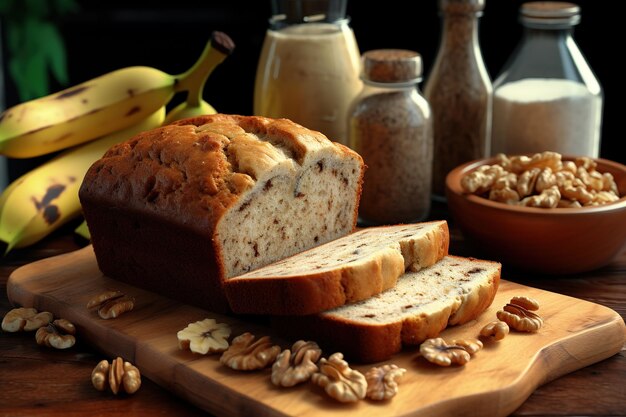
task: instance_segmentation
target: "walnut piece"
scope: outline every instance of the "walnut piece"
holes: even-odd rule
[[[532,311],[539,309],[539,304],[533,299],[526,297],[513,297],[509,303],[496,313],[498,319],[506,323],[512,328],[518,331],[527,332],[536,332],[543,326],[543,319]]]
[[[480,332],[480,336],[492,340],[496,341],[501,340],[509,334],[509,328],[508,324],[502,321],[494,321],[489,323],[482,328]]]
[[[274,361],[281,350],[280,346],[273,344],[268,336],[264,336],[255,341],[255,336],[247,332],[233,339],[230,347],[224,352],[220,358],[220,362],[229,367],[236,370],[254,370],[264,368]]]
[[[287,349],[282,351],[277,357],[272,367],[271,381],[274,385],[286,387],[290,387],[309,380],[314,373],[319,369],[316,363],[319,359],[322,353],[316,342],[299,340],[293,345],[291,350]]]
[[[213,319],[207,319],[189,324],[185,329],[178,331],[177,336],[180,349],[186,350],[190,350],[195,353],[203,354],[219,352],[225,351],[229,347],[228,339],[231,333],[230,327],[224,323],[218,323]]]
[[[116,396],[119,392],[125,392],[128,394],[134,394],[141,386],[141,376],[139,370],[129,362],[124,361],[119,356],[109,364],[107,360],[103,360],[99,362],[92,372],[91,379],[93,386],[100,391],[104,391],[109,387]]]
[[[87,306],[88,309],[97,309],[98,315],[103,319],[110,319],[115,318],[128,311],[131,311],[134,307],[134,299],[130,298],[120,291],[110,290],[99,294],[88,301]]]
[[[66,349],[72,347],[76,341],[74,336],[76,332],[75,326],[70,322],[64,319],[58,319],[44,327],[39,328],[36,333],[35,336],[37,344],[58,349]]]
[[[450,366],[451,364],[464,365],[470,360],[471,356],[483,347],[483,343],[476,339],[458,340],[454,340],[452,344],[448,344],[443,338],[434,338],[425,340],[420,346],[420,354],[427,360],[441,366]]]
[[[563,161],[560,153],[546,151],[530,156],[508,156],[498,153],[495,165],[482,165],[461,177],[461,186],[464,192],[484,196],[491,200],[513,205],[543,208],[570,208],[606,204],[619,200],[619,191],[614,178],[610,173],[601,173],[595,170],[597,165],[591,158],[584,157],[578,158],[574,161]]]
[[[7,332],[30,331],[36,330],[43,326],[47,326],[53,319],[52,313],[46,312],[37,312],[37,310],[33,308],[22,308],[14,308],[8,312],[3,319],[1,324],[2,330]]]
[[[314,373],[311,378],[312,382],[323,388],[329,396],[341,402],[356,402],[365,398],[367,391],[367,381],[364,375],[358,371],[350,368],[347,362],[343,360],[343,354],[338,352],[330,356],[328,360],[325,358],[321,358],[319,366],[319,372]]]
[[[396,365],[391,364],[387,364],[380,367],[372,367],[365,375],[367,382],[367,390],[366,394],[367,398],[378,401],[385,400],[389,400],[397,394],[399,382],[406,371],[406,369],[397,367]]]

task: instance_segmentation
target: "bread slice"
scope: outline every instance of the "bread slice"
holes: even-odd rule
[[[344,306],[316,315],[300,317],[273,317],[273,327],[289,336],[316,340],[323,348],[341,352],[352,360],[367,363],[386,360],[401,350],[402,345],[417,345],[429,338],[435,337],[449,325],[462,324],[475,318],[491,304],[496,294],[500,278],[501,264],[496,262],[452,256],[447,256],[434,265],[417,272],[409,272],[400,277],[395,287],[361,302]]]
[[[237,277],[227,279],[225,283],[226,295],[232,310],[237,313],[247,314],[300,315],[317,313],[349,303],[363,300],[394,286],[398,277],[407,270],[416,271],[435,263],[448,253],[449,233],[446,221],[434,221],[414,224],[368,228],[258,269]]]

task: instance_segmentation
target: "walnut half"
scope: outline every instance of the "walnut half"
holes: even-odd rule
[[[534,310],[538,310],[539,304],[533,299],[526,297],[513,297],[509,303],[504,306],[502,310],[497,311],[496,315],[498,319],[506,323],[512,328],[518,331],[527,332],[536,332],[542,327],[543,323],[542,318],[532,311]]]
[[[325,389],[326,393],[333,398],[341,402],[356,402],[365,398],[367,390],[367,381],[364,375],[358,371],[350,368],[347,362],[343,360],[343,354],[338,352],[330,356],[328,360],[325,358],[321,358],[319,366],[319,372],[314,373],[311,378],[312,382]]]
[[[229,367],[236,370],[254,370],[264,368],[274,361],[281,350],[280,346],[272,344],[270,339],[267,335],[254,342],[255,336],[248,332],[246,332],[233,339],[230,347],[224,352],[220,358],[220,362]]]
[[[290,387],[309,380],[313,374],[319,369],[316,363],[323,352],[315,342],[299,340],[292,345],[292,350],[287,349],[282,351],[277,357],[272,367],[271,381],[274,385],[286,387]]]
[[[35,308],[25,308],[21,307],[10,310],[3,319],[1,324],[2,330],[7,332],[30,331],[36,330],[43,326],[47,326],[53,319],[52,313],[48,312],[39,312],[39,314]]]
[[[180,349],[186,350],[190,350],[195,353],[204,354],[224,351],[229,347],[228,339],[231,333],[230,327],[224,323],[218,323],[213,319],[206,319],[204,320],[195,322],[190,324],[184,329],[179,331],[177,334]]]
[[[38,345],[42,345],[59,349],[66,349],[72,347],[75,343],[75,339],[74,335],[76,332],[75,326],[67,320],[63,319],[58,319],[47,325],[49,326],[39,328],[35,335],[36,341]]]
[[[98,390],[103,392],[108,386],[115,395],[122,391],[131,394],[135,393],[141,385],[141,375],[138,369],[129,362],[125,362],[122,358],[118,357],[109,364],[107,360],[103,360],[99,362],[92,372],[91,379],[93,386]]]
[[[372,367],[365,375],[367,382],[367,391],[366,396],[371,399],[376,401],[389,400],[397,394],[398,390],[398,383],[406,371],[406,369],[397,367],[396,365],[391,365],[387,364],[380,367]]]
[[[131,311],[134,307],[134,299],[130,298],[120,291],[110,290],[99,294],[89,300],[87,304],[87,309],[97,309],[98,315],[103,319],[112,319],[117,317],[126,312]]]
[[[471,359],[471,356],[483,347],[483,343],[476,339],[460,340],[455,340],[449,345],[443,338],[434,338],[425,340],[420,346],[420,354],[428,361],[441,366],[450,366],[451,364],[464,365]]]

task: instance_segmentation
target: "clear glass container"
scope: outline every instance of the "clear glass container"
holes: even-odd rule
[[[347,0],[273,0],[272,5],[273,15],[270,20],[258,64],[254,93],[254,114],[276,118],[287,118],[308,128],[319,131],[334,141],[347,144],[346,120],[349,106],[361,89],[362,84],[359,78],[360,62],[360,52],[353,31],[345,14]]]
[[[553,151],[563,154],[595,157],[599,156],[603,95],[601,86],[573,38],[573,27],[580,22],[580,8],[577,4],[561,2],[529,2],[520,7],[520,21],[524,28],[523,37],[499,76],[494,83],[494,98],[492,140],[492,153],[519,154]]]
[[[485,6],[485,0],[438,0],[439,8],[442,18],[441,40],[437,56],[425,86],[425,96],[432,108],[434,121],[434,151],[432,192],[436,199],[443,200],[445,195],[445,180],[448,173],[457,166],[468,161],[489,156],[492,96],[492,84],[483,60],[478,40],[479,19]]]
[[[349,118],[350,147],[362,156],[367,166],[359,208],[359,223],[363,225],[409,223],[426,219],[430,209],[433,146],[431,110],[429,104],[419,91],[418,86],[422,73],[422,62],[419,53],[406,50],[380,49],[366,52],[362,58],[363,89],[352,105]]]

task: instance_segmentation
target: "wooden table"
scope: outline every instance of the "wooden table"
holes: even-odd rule
[[[91,346],[79,343],[67,351],[57,351],[36,346],[32,333],[0,333],[0,416],[137,416],[194,416],[207,415],[203,411],[179,399],[145,378],[141,389],[134,396],[116,397],[106,392],[98,392],[91,386],[90,375],[93,368],[104,356]],[[626,346],[620,353],[604,361],[566,375],[539,388],[513,415],[518,416],[626,416]],[[512,270],[504,265],[503,278],[513,281],[583,299],[610,307],[626,319],[626,250],[613,263],[602,269],[581,275],[561,277],[539,277]],[[0,316],[11,309],[6,294],[7,279],[14,269],[29,262],[75,250],[84,245],[72,236],[72,224],[30,248],[15,251],[0,261]],[[483,256],[480,252],[463,239],[462,235],[450,221],[451,231],[450,253],[465,256]],[[437,219],[446,217],[445,208],[435,203],[431,217]]]

